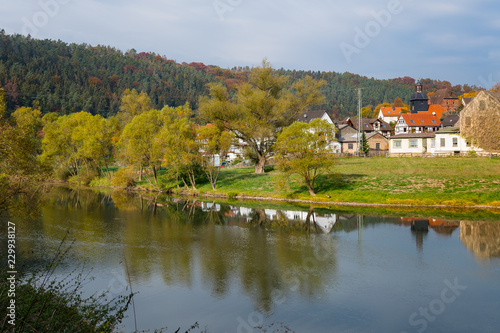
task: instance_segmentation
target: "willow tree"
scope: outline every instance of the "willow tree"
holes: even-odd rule
[[[231,133],[226,131],[222,131],[215,126],[207,126],[198,127],[197,132],[197,139],[200,143],[201,147],[200,152],[201,164],[209,180],[213,190],[216,191],[216,184],[220,173],[221,165],[228,155],[234,140],[234,135]],[[217,158],[219,159],[219,163],[217,163]]]
[[[220,128],[233,133],[235,137],[245,143],[256,158],[255,173],[264,173],[264,168],[268,159],[272,153],[272,148],[277,136],[283,128],[293,123],[310,105],[323,103],[324,97],[319,91],[320,87],[324,85],[325,81],[316,81],[308,76],[290,85],[285,77],[276,76],[269,62],[263,59],[262,66],[252,69],[250,82],[238,86],[236,96],[231,97],[225,87],[220,84],[210,84],[210,97],[201,97],[199,109],[202,117],[205,121],[213,123]]]
[[[335,164],[335,160],[333,157],[332,145],[335,140],[335,127],[324,120],[319,119],[315,119],[309,123],[296,122],[282,131],[278,137],[275,147],[277,152],[276,157],[278,164],[278,168],[288,176],[296,174],[303,178],[310,194],[315,197],[314,185],[318,176],[330,172]]]
[[[166,106],[162,110],[166,120],[154,144],[157,149],[158,154],[161,155],[167,166],[173,170],[178,180],[181,179],[187,188],[187,182],[182,175],[187,175],[191,187],[196,190],[197,166],[201,165],[200,143],[197,139],[196,126],[191,119],[193,112],[187,103],[183,106],[174,108]]]
[[[165,117],[164,112],[154,109],[136,115],[125,127],[120,136],[119,143],[120,152],[123,159],[128,163],[139,166],[140,170],[139,176],[139,180],[142,180],[143,167],[151,166],[155,183],[157,182],[157,178],[156,174],[157,168],[161,163],[158,151],[153,143],[163,127],[165,123]]]

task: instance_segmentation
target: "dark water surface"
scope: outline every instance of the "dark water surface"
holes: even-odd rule
[[[47,263],[68,231],[75,243],[57,273],[63,276],[78,266],[92,267],[95,279],[84,286],[89,294],[106,288],[112,295],[127,294],[129,286],[127,274],[135,292],[136,321],[138,329],[152,329],[168,326],[171,333],[181,326],[183,332],[196,322],[208,332],[465,332],[500,332],[500,221],[471,221],[369,216],[323,209],[236,202],[232,205],[178,200],[164,197],[153,198],[111,193],[105,194],[89,190],[72,190],[61,187],[53,190],[40,208],[40,217],[32,221],[17,220],[17,265],[29,270]],[[129,311],[122,330],[130,333],[135,327],[133,311]],[[5,243],[6,221],[2,220],[1,242]]]

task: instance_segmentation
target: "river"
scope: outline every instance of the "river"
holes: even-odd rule
[[[500,325],[500,223],[492,212],[489,218],[475,221],[398,213],[370,214],[346,210],[238,201],[222,203],[89,190],[55,187],[47,194],[34,217],[16,218],[18,269],[30,270],[47,265],[64,237],[74,242],[55,275],[62,277],[79,267],[89,270],[94,279],[84,286],[87,294],[106,289],[113,296],[133,291],[138,293],[134,298],[135,316],[131,307],[119,330],[124,332],[169,327],[168,332],[174,332],[179,326],[183,332],[195,323],[208,332],[499,332]],[[1,232],[2,251],[5,251],[7,224],[4,217]]]

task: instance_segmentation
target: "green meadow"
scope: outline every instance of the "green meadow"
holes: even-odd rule
[[[321,202],[348,202],[376,204],[388,204],[464,206],[484,205],[500,207],[500,159],[478,158],[442,157],[444,158],[339,158],[333,173],[320,177],[315,187],[317,196],[311,198],[303,181],[298,177],[284,178],[280,172],[269,166],[267,174],[254,174],[254,168],[226,168],[222,170],[217,185],[217,190],[213,191],[208,183],[197,186],[199,194],[217,194],[232,197],[240,196],[311,200]]]

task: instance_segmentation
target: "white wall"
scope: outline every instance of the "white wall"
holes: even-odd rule
[[[461,134],[444,133],[440,134],[436,132],[436,144],[435,153],[452,153],[456,151],[467,152],[471,150],[471,147],[467,146],[466,140],[459,135]],[[444,139],[445,143],[445,147],[441,147],[441,139]],[[456,139],[457,143],[457,146],[453,146],[453,139]]]
[[[433,138],[427,138],[427,151],[423,145],[423,138],[402,138],[398,139],[394,138],[395,139],[390,139],[389,150],[389,154],[409,154],[413,153],[417,154],[425,152],[431,152],[434,148],[431,147]],[[410,140],[417,140],[417,147],[410,147]],[[395,146],[395,141],[401,141],[401,147],[397,148]]]

